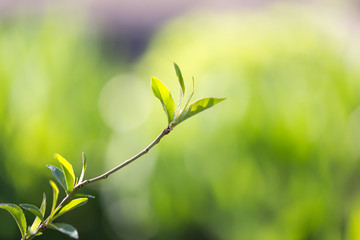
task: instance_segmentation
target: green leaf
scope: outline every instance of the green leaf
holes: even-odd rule
[[[207,109],[224,100],[226,99],[224,98],[202,98],[190,104],[190,106],[181,113],[179,117],[175,120],[175,124],[178,124],[191,117],[202,111],[206,110]]]
[[[21,234],[21,235],[23,238],[26,234],[27,225],[25,216],[23,212],[20,207],[14,204],[10,204],[0,204],[0,208],[3,209],[7,210],[13,217],[15,220],[20,230]]]
[[[56,184],[51,180],[49,181],[53,191],[53,200],[52,204],[51,213],[50,215],[53,215],[53,213],[57,204],[58,197],[59,191],[59,190]]]
[[[63,188],[64,188],[65,192],[67,191],[67,186],[64,173],[63,172],[63,171],[54,166],[50,165],[46,165],[52,172],[57,181],[58,181]]]
[[[168,123],[170,124],[174,117],[175,111],[175,105],[172,97],[167,87],[158,79],[154,77],[153,77],[151,81],[151,85],[153,92],[154,96],[158,98],[162,104],[163,107],[168,119]]]
[[[53,219],[54,219],[66,213],[67,212],[83,205],[88,201],[88,198],[78,198],[71,201],[63,207],[61,209],[54,217]]]
[[[67,189],[67,193],[69,193],[73,190],[75,182],[75,176],[73,168],[71,164],[64,158],[59,154],[56,153],[54,156],[60,163],[65,176],[66,183]]]
[[[49,224],[49,227],[67,235],[72,238],[77,239],[79,238],[77,230],[71,225],[70,224],[60,223],[55,223],[53,224]]]
[[[179,83],[181,88],[181,96],[182,94],[181,100],[183,96],[184,96],[185,92],[185,86],[182,74],[180,70],[180,69],[176,63],[174,63],[174,67],[176,72],[176,74],[178,78]]]
[[[40,208],[40,213],[41,211],[42,218],[36,217],[34,221],[29,230],[30,230],[31,233],[34,233],[35,231],[41,223],[45,214],[46,208],[46,196],[44,192],[43,194],[43,198]]]
[[[85,173],[87,165],[87,161],[85,153],[83,151],[82,156],[82,169],[81,174],[79,180],[79,182],[80,184],[83,180]]]
[[[187,109],[187,107],[189,104],[193,96],[195,89],[195,81],[194,77],[192,77],[193,83],[192,93],[190,95],[185,106],[184,105],[184,109]]]
[[[94,200],[95,196],[86,194],[78,193],[74,194],[72,197],[73,199],[80,198],[93,198]]]
[[[21,207],[26,210],[32,213],[37,217],[41,219],[43,222],[43,216],[40,210],[37,206],[30,204],[20,204]]]
[[[44,217],[46,209],[46,196],[44,192],[43,194],[43,199],[41,204],[40,209],[41,212],[43,217]]]

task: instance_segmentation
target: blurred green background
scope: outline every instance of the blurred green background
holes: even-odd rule
[[[195,99],[203,96],[228,97],[223,103],[181,124],[150,153],[106,180],[86,187],[83,191],[97,196],[86,205],[64,216],[60,219],[77,227],[81,239],[136,239],[169,240],[192,239],[263,240],[360,239],[360,29],[360,5],[355,1],[334,1],[297,4],[260,1],[255,4],[248,1],[218,3],[207,5],[203,3],[165,4],[160,0],[148,5],[131,5],[129,0],[116,4],[110,0],[98,5],[94,2],[74,7],[51,4],[32,8],[3,5],[0,20],[0,202],[40,204],[44,191],[51,200],[51,189],[47,181],[53,177],[45,164],[56,164],[53,155],[56,151],[73,163],[76,172],[80,172],[82,150],[88,157],[88,178],[98,175],[137,153],[152,141],[166,125],[166,117],[158,100],[153,97],[149,84],[151,76],[156,76],[168,86],[177,100],[178,87],[172,61],[176,61],[182,70],[187,88],[191,88],[191,77],[195,76]],[[0,211],[0,239],[20,239],[16,224],[7,212]],[[59,233],[48,230],[40,239],[69,239]]]

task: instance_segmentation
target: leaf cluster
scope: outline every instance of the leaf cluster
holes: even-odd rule
[[[175,104],[171,94],[169,90],[164,83],[155,77],[152,78],[151,82],[151,86],[154,96],[158,98],[162,105],[168,120],[168,125],[170,129],[174,128],[177,125],[189,118],[211,107],[226,99],[224,98],[214,98],[212,97],[202,98],[193,102],[189,104],[193,96],[195,88],[195,82],[194,77],[192,78],[193,84],[192,92],[190,94],[184,106],[185,86],[184,80],[180,69],[176,63],[173,63],[180,87],[180,94],[179,101],[175,109]]]
[[[78,233],[76,229],[69,224],[63,223],[56,223],[53,221],[62,215],[72,210],[85,204],[91,196],[83,194],[72,195],[67,202],[62,202],[58,205],[57,205],[59,193],[59,189],[57,185],[54,181],[50,180],[49,182],[53,193],[52,203],[49,215],[45,219],[46,207],[46,195],[44,194],[40,207],[30,204],[20,204],[20,206],[10,203],[0,204],[0,208],[8,211],[12,215],[16,222],[21,233],[22,239],[31,239],[36,236],[41,235],[43,230],[47,227],[58,231],[67,235],[72,238],[78,239]],[[60,154],[55,154],[54,157],[60,164],[61,168],[58,168],[52,165],[46,165],[51,171],[60,186],[62,186],[66,196],[70,196],[69,194],[71,193],[78,182],[75,177],[72,165],[64,158]],[[25,215],[22,209],[26,210],[33,214],[35,218],[32,224],[28,227]],[[81,182],[84,176],[87,164],[85,154],[83,154],[83,160],[82,169],[79,180]]]

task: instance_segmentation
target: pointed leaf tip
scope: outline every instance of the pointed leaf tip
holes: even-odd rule
[[[82,169],[79,180],[79,182],[80,184],[83,180],[87,166],[87,161],[85,153],[83,151],[82,156]]]
[[[162,104],[164,110],[166,114],[168,119],[168,123],[170,124],[174,117],[175,111],[175,105],[172,97],[169,90],[168,89],[160,80],[154,77],[153,77],[151,81],[151,86],[154,96],[158,98]]]
[[[180,84],[182,97],[184,96],[185,92],[185,86],[182,74],[180,69],[178,65],[174,62],[174,66],[176,74],[178,78],[179,84]]]
[[[59,212],[56,214],[55,215],[53,219],[57,218],[58,217],[73,209],[81,206],[85,204],[88,200],[89,199],[85,197],[83,198],[77,198],[72,200],[67,204],[61,208]]]
[[[16,222],[21,233],[21,236],[24,237],[26,233],[27,227],[26,219],[24,214],[20,207],[14,204],[9,203],[7,204],[0,204],[0,209],[4,209],[6,210],[12,215]]]
[[[77,230],[71,225],[70,224],[62,223],[52,223],[54,224],[49,224],[49,227],[62,233],[67,235],[72,238],[77,239],[79,238]]]
[[[209,108],[226,99],[227,98],[215,98],[209,97],[211,98],[203,98],[196,101],[190,104],[188,108],[183,111],[179,117],[175,120],[176,124],[178,124],[195,115]]]

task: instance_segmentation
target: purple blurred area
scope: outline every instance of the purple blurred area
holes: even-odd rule
[[[165,22],[190,11],[216,11],[216,12],[265,8],[270,4],[279,1],[269,0],[214,0],[210,1],[200,0],[167,1],[161,0],[150,1],[132,0],[125,0],[117,1],[113,0],[95,1],[47,1],[43,0],[25,1],[18,1],[0,0],[0,18],[4,19],[17,15],[42,15],[50,10],[62,15],[73,17],[78,15],[85,16],[91,29],[99,33],[102,40],[102,45],[105,55],[113,60],[119,60],[132,61],[136,59],[144,52],[151,37]],[[301,1],[302,2],[311,4],[313,1],[305,1]],[[288,1],[291,2],[300,2],[298,1]],[[116,46],[123,46],[120,48]]]

